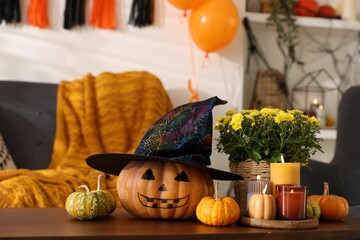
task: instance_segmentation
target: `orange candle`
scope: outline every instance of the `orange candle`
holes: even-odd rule
[[[272,193],[275,198],[276,195],[276,185],[281,184],[292,184],[299,185],[300,183],[300,163],[286,163],[282,162],[284,163],[270,163],[270,178],[272,185]]]
[[[278,218],[283,219],[287,219],[298,220],[305,219],[306,207],[306,191],[307,187],[300,185],[277,185],[277,195],[276,195]]]

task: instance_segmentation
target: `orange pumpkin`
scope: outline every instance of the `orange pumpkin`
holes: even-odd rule
[[[308,197],[307,201],[310,202],[314,202],[318,203],[321,209],[321,214],[320,219],[325,220],[336,221],[340,220],[344,218],[348,215],[349,211],[349,205],[346,199],[343,197],[335,195],[329,195],[329,187],[328,183],[324,182],[324,194],[322,195],[312,195]]]
[[[195,217],[196,213],[196,207],[202,198],[209,195],[213,195],[214,191],[213,181],[209,173],[206,171],[180,164],[170,162],[152,161],[130,161],[120,173],[117,182],[117,189],[121,204],[129,213],[140,218],[153,219],[182,219]]]
[[[314,0],[298,0],[295,5],[295,15],[300,16],[307,16],[312,17],[316,16],[319,10],[319,6],[317,2]]]
[[[234,224],[237,222],[240,216],[240,208],[236,201],[232,198],[227,196],[222,198],[218,199],[218,184],[217,182],[215,193],[215,198],[208,196],[204,197],[199,203],[196,209],[196,215],[199,220],[203,223],[208,225],[217,226],[226,226]]]

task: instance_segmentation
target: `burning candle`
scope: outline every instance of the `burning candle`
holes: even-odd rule
[[[311,116],[315,116],[316,112],[319,107],[319,104],[317,99],[315,98],[310,105],[310,109],[308,114],[311,118]]]
[[[306,191],[307,187],[300,185],[276,185],[277,191],[276,199],[277,203],[277,210],[278,218],[283,219],[287,219],[298,220],[305,219],[306,207]]]
[[[317,110],[316,108],[316,114],[315,114],[317,119],[320,121],[320,127],[325,127],[326,125],[326,113],[323,105],[320,104],[318,108]]]
[[[271,182],[268,180],[261,180],[261,176],[259,175],[257,175],[257,180],[255,181],[248,181],[247,184],[247,203],[248,204],[250,197],[254,194],[261,194],[267,184],[267,187],[264,193],[265,194],[271,194]]]
[[[276,194],[276,185],[283,184],[288,184],[299,185],[300,183],[300,163],[292,163],[284,162],[283,156],[281,156],[281,163],[270,163],[270,178],[272,186],[272,193],[275,198]]]

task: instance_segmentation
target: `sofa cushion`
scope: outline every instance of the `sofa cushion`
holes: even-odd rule
[[[52,149],[55,135],[56,113],[57,84],[13,81],[0,81],[0,130],[6,143],[8,149],[15,163],[18,168],[39,169],[47,168],[51,159]]]
[[[0,170],[11,169],[16,169],[16,166],[11,156],[8,151],[5,143],[1,134],[0,132]]]

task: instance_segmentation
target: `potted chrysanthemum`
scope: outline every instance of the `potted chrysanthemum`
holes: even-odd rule
[[[223,116],[217,118],[215,126],[215,130],[219,131],[220,135],[217,139],[217,151],[227,154],[230,164],[230,170],[243,176],[245,180],[234,183],[235,196],[239,202],[246,202],[246,186],[243,186],[247,181],[256,179],[259,174],[263,180],[270,180],[270,164],[283,162],[292,163],[299,163],[299,165],[306,165],[311,155],[315,154],[317,150],[321,151],[321,147],[319,143],[322,140],[316,136],[320,131],[320,121],[314,117],[310,117],[299,110],[291,110],[285,111],[275,108],[264,108],[260,110],[244,110],[238,111],[230,110]],[[236,184],[239,184],[238,188]]]
[[[250,159],[258,163],[262,160],[266,161],[267,163],[280,162],[283,155],[285,162],[298,162],[303,164],[307,164],[308,160],[317,150],[322,150],[319,141],[322,140],[316,136],[320,130],[320,123],[318,119],[305,115],[302,111],[296,110],[285,111],[274,108],[264,108],[260,110],[243,110],[238,112],[233,110],[226,112],[225,116],[218,117],[214,128],[220,132],[220,136],[217,140],[217,150],[228,155],[231,164],[243,161]]]

